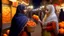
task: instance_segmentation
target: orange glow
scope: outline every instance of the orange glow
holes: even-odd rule
[[[18,1],[14,2],[13,1],[12,6],[13,6],[17,7],[18,5]]]
[[[2,4],[3,3],[9,4],[9,1],[7,0],[2,0]]]
[[[62,6],[63,7],[64,7],[64,3],[60,5]]]
[[[6,33],[9,34],[10,30],[7,30]]]
[[[3,34],[3,36],[9,36],[7,34]]]
[[[16,8],[15,7],[11,7],[11,10],[9,6],[4,6],[3,4],[2,9],[2,23],[10,23],[12,18],[15,14],[16,12]],[[12,12],[12,16],[11,14]]]
[[[12,15],[12,19],[13,18],[16,12],[16,8],[14,7],[12,7],[12,13],[11,11]]]
[[[3,4],[2,11],[2,22],[5,23],[9,23],[11,21],[11,17],[9,16],[11,16],[10,12],[10,8],[8,6],[4,6]]]

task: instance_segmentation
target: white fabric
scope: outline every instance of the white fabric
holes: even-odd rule
[[[43,23],[46,24],[49,22],[54,21],[56,22],[56,31],[57,33],[59,28],[58,23],[58,19],[55,13],[55,9],[53,5],[47,5],[46,7],[49,11],[51,8],[51,12],[49,17],[47,17],[46,21]]]

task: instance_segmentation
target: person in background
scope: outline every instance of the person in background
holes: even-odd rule
[[[16,13],[13,18],[11,24],[9,36],[31,36],[30,32],[28,32],[26,27],[26,23],[28,23],[28,19],[25,15],[26,11],[25,10],[25,5],[21,4],[19,5],[18,6],[16,12]],[[23,34],[24,33],[26,34]]]
[[[50,32],[51,36],[58,36],[58,32],[59,34],[58,30],[59,28],[58,23],[58,19],[55,13],[55,9],[53,5],[51,4],[47,4],[49,5],[46,5],[45,15],[43,20],[42,21],[44,26],[43,29],[45,29],[46,32]]]
[[[62,8],[59,15],[59,22],[60,22],[64,21],[64,13]]]

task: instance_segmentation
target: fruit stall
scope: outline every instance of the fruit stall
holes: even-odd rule
[[[2,36],[7,36],[6,32],[7,34],[7,29],[8,31],[11,25],[11,20],[15,14],[16,13],[16,9],[19,3],[19,1],[22,1],[20,0],[2,0],[2,34],[5,34]],[[25,1],[20,2],[26,5],[27,3],[29,5],[28,1],[29,2],[28,0],[23,0]]]
[[[12,19],[16,12],[16,9],[18,5],[20,0],[16,1],[18,0],[2,0],[2,20],[3,26],[2,24],[3,28],[2,29],[8,28],[6,26],[8,25],[9,28],[11,24],[11,19]],[[21,2],[23,2],[23,4],[28,4],[29,6],[28,0],[27,1],[25,0]]]
[[[21,3],[21,4],[25,4],[26,6],[29,6],[28,8],[30,7],[33,8],[33,6],[32,6],[32,1],[30,0],[31,2],[29,2],[29,0],[2,0],[2,22],[3,24],[2,24],[2,36],[8,36],[9,33],[10,31],[10,26],[11,26],[11,19],[13,18],[16,12],[16,9],[19,4]],[[27,17],[29,17],[30,16],[31,18],[32,19],[31,21],[29,21],[29,23],[27,23],[29,28],[28,29],[30,29],[29,32],[33,32],[35,28],[35,27],[32,26],[36,26],[37,24],[41,24],[39,22],[41,22],[42,19],[44,16],[42,17],[42,14],[44,14],[40,10],[39,8],[36,9],[35,10],[32,10],[32,9],[28,9],[32,11],[31,14],[29,13],[29,16],[27,12]],[[64,21],[57,23],[59,24],[59,30],[58,31],[59,31],[59,36],[64,36]],[[61,5],[54,4],[57,12],[56,12],[59,17],[60,10],[62,8],[64,12],[64,3],[62,3]],[[41,6],[41,8],[44,8],[44,6]],[[35,19],[33,22],[32,20]],[[34,21],[37,20],[38,22]],[[34,28],[34,29],[31,29],[31,28]],[[37,10],[36,12],[35,10]],[[33,13],[35,11],[35,13]],[[29,3],[31,3],[29,4]],[[39,15],[37,16],[37,15]],[[30,6],[29,6],[30,5]],[[33,18],[33,19],[32,18]],[[35,23],[36,22],[36,23]]]

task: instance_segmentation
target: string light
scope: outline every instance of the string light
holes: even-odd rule
[[[12,2],[16,2],[18,0],[8,0]]]
[[[39,7],[42,8],[44,8],[44,6]]]
[[[29,8],[33,9],[33,6],[29,6],[26,8]]]

